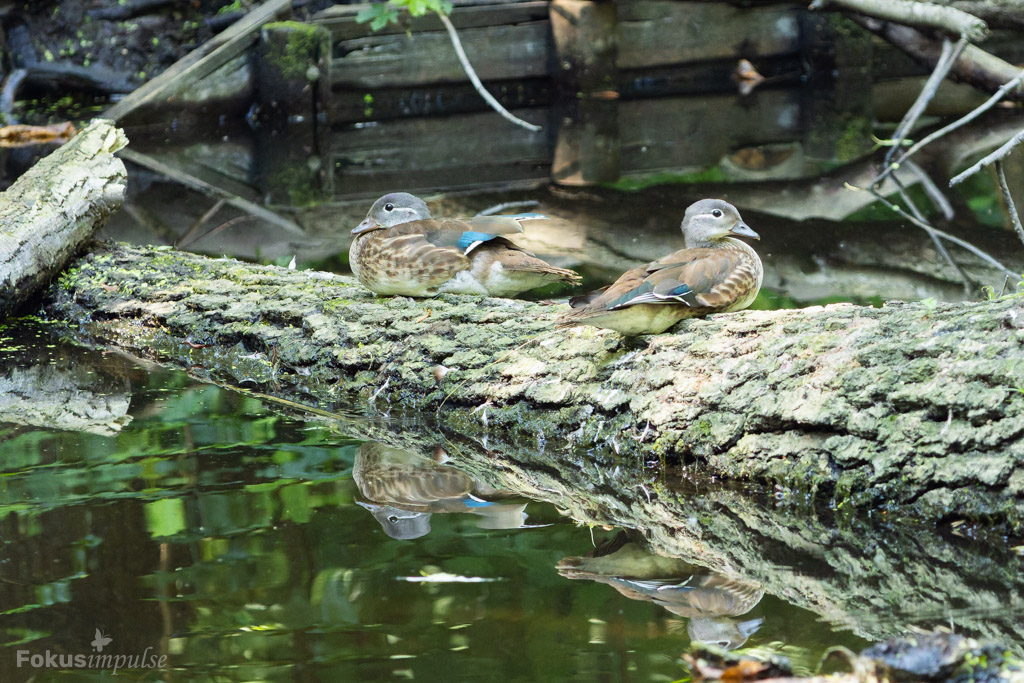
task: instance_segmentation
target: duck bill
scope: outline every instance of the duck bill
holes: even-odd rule
[[[741,221],[734,226],[730,231],[731,235],[747,237],[759,240],[760,236],[747,225]]]
[[[376,229],[380,227],[374,220],[369,217],[367,217],[355,228],[351,231],[351,235],[356,235]]]

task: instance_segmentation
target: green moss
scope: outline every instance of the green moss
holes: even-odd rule
[[[327,34],[324,29],[317,26],[294,21],[287,21],[268,24],[263,29],[265,34],[276,31],[283,32],[287,35],[283,45],[275,40],[266,41],[267,50],[264,58],[278,68],[283,76],[288,79],[304,79],[308,77],[310,67],[315,65],[319,58],[321,47]]]

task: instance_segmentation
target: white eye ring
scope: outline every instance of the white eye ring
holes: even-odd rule
[[[714,209],[711,213],[713,217],[717,218],[721,218],[723,216],[723,212],[719,209]]]

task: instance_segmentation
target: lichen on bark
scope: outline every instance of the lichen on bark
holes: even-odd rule
[[[837,305],[797,310],[739,312],[683,322],[673,333],[632,339],[587,327],[555,332],[551,323],[563,307],[530,302],[445,295],[430,300],[378,299],[345,277],[246,264],[145,247],[105,244],[83,259],[51,291],[46,305],[50,315],[81,322],[77,334],[91,343],[115,345],[215,379],[322,406],[359,403],[417,413],[473,439],[501,437],[546,448],[544,457],[554,461],[585,451],[625,463],[657,462],[694,467],[718,477],[806,493],[836,507],[880,508],[934,520],[981,519],[1016,529],[1024,512],[1023,434],[1024,430],[1024,307],[1019,299],[963,304],[893,304],[878,308]]]

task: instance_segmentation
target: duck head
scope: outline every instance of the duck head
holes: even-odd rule
[[[687,248],[710,247],[729,237],[740,236],[760,239],[759,235],[743,222],[738,210],[731,204],[721,199],[702,199],[687,208],[681,226]]]
[[[356,235],[378,229],[391,227],[409,222],[431,218],[430,212],[425,202],[417,197],[408,193],[400,192],[388,194],[378,199],[371,207],[366,217],[350,234]]]

